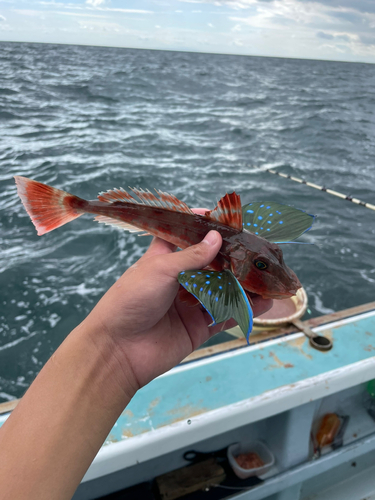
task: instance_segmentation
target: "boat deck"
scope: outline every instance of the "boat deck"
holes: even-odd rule
[[[312,348],[305,335],[290,328],[255,337],[249,347],[244,340],[235,340],[196,351],[180,365],[156,379],[139,391],[119,418],[84,478],[74,498],[78,500],[88,500],[150,480],[159,475],[186,465],[182,454],[191,448],[206,452],[216,450],[245,439],[260,439],[266,441],[276,457],[276,466],[262,484],[255,486],[249,491],[238,492],[235,498],[248,498],[254,500],[268,497],[273,500],[288,492],[287,500],[305,498],[318,493],[313,489],[318,475],[324,485],[324,475],[328,469],[346,469],[348,460],[371,455],[373,466],[375,455],[375,423],[363,407],[364,383],[375,378],[375,302],[367,305],[307,321],[314,332],[326,335],[334,345],[330,351],[322,352]],[[350,415],[350,421],[341,447],[313,462],[310,433],[313,421],[328,410]],[[232,495],[237,492],[230,491],[225,494]]]
[[[231,350],[219,353],[213,347],[207,352],[197,352],[194,356],[201,355],[200,359],[191,359],[155,380],[140,390],[120,417],[108,437],[106,444],[114,444],[129,451],[122,459],[122,467],[128,467],[171,451],[177,446],[171,436],[178,436],[180,448],[190,444],[293,408],[359,384],[375,377],[375,303],[370,310],[359,315],[355,314],[314,328],[314,332],[323,332],[333,343],[333,349],[323,353],[311,347],[307,338],[299,332],[248,346],[241,340],[233,341]],[[110,461],[105,445],[87,475],[87,479],[101,473]],[[117,446],[109,446],[113,451]],[[152,441],[155,446],[150,447]]]
[[[307,321],[313,330],[330,338],[333,344],[333,350],[322,352],[311,347],[307,338],[291,328],[267,334],[254,339],[257,343],[248,346],[240,339],[197,351],[180,365],[152,382],[138,393],[120,417],[101,450],[86,475],[76,498],[81,499],[89,498],[89,484],[99,485],[99,478],[108,475],[114,486],[113,490],[150,480],[155,476],[186,465],[182,457],[185,451],[193,448],[206,452],[218,449],[245,438],[266,440],[276,457],[276,465],[269,478],[251,490],[251,499],[271,497],[282,489],[289,491],[287,499],[301,498],[302,479],[307,492],[315,489],[309,483],[316,484],[315,477],[327,469],[345,467],[348,460],[375,451],[375,423],[365,410],[362,403],[365,382],[375,377],[375,303]],[[314,420],[325,411],[336,411],[350,415],[350,422],[341,448],[311,463],[310,429]],[[245,498],[244,493],[237,492],[236,498]],[[298,494],[293,492],[290,488],[298,488]],[[225,495],[236,493],[228,490]],[[222,493],[216,498],[223,498]]]

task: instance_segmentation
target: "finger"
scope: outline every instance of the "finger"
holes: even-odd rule
[[[171,276],[176,277],[182,270],[201,269],[208,265],[216,256],[222,245],[222,239],[220,234],[216,231],[210,231],[200,243],[189,247],[182,251],[174,253],[169,255],[167,264],[168,268],[168,274]]]
[[[205,215],[206,212],[210,210],[206,208],[193,208],[192,211],[196,214],[201,215]]]
[[[264,299],[260,296],[257,296],[252,298],[252,310],[253,308],[254,317],[260,316],[266,312],[271,308],[273,304],[273,300],[271,299]]]
[[[156,237],[154,237],[148,249],[144,255],[143,257],[148,258],[155,255],[166,254],[174,252],[176,248],[176,246],[160,238]]]
[[[237,326],[237,322],[233,319],[231,318],[221,323],[213,325],[208,329],[209,331],[209,338],[220,332],[230,329],[236,326]]]

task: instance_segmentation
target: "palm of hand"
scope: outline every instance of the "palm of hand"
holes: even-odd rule
[[[176,277],[181,268],[176,269],[169,257],[174,253],[174,247],[165,241],[155,238],[144,256],[130,268],[123,275],[104,296],[91,314],[95,316],[95,322],[100,323],[107,334],[114,338],[120,353],[131,367],[140,388],[155,377],[174,366],[210,337],[222,329],[222,324],[209,329],[210,317],[201,307],[192,307],[180,301],[177,294],[179,287]]]
[[[113,355],[130,370],[135,390],[145,385],[152,379],[173,367],[213,335],[225,328],[230,328],[236,324],[234,320],[229,320],[224,323],[209,327],[212,320],[208,313],[200,306],[192,307],[180,300],[177,293],[179,288],[177,277],[181,270],[202,269],[212,261],[221,247],[222,241],[220,234],[212,230],[211,235],[213,240],[210,244],[204,241],[181,252],[175,252],[175,247],[163,240],[155,238],[147,251],[139,261],[126,271],[103,297],[86,320],[102,330],[113,343]],[[253,304],[253,310],[255,317],[271,307],[272,301],[257,297]]]

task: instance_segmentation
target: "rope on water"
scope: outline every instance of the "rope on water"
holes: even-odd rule
[[[346,195],[325,187],[306,181],[307,180],[297,178],[277,171],[273,169],[264,169],[269,173],[300,183],[322,191],[340,198],[362,206],[375,211],[375,205],[362,201],[349,195]]]

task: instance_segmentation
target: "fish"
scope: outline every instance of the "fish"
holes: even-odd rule
[[[295,295],[301,284],[295,273],[285,264],[279,244],[293,241],[312,227],[315,216],[290,206],[272,202],[254,202],[241,206],[241,198],[236,192],[226,193],[219,201],[214,209],[206,211],[204,215],[195,214],[187,204],[170,194],[155,190],[155,194],[147,190],[130,188],[131,193],[122,188],[114,189],[99,193],[97,200],[88,201],[64,191],[22,176],[15,176],[18,194],[37,231],[39,236],[49,232],[85,214],[93,214],[97,222],[118,227],[127,231],[159,237],[183,249],[200,242],[210,230],[217,230],[222,236],[222,245],[215,259],[204,269],[182,271],[178,277],[179,284],[207,310],[214,324],[233,318],[238,324],[248,342],[252,331],[253,317],[250,298],[256,294],[268,299],[284,299]]]

